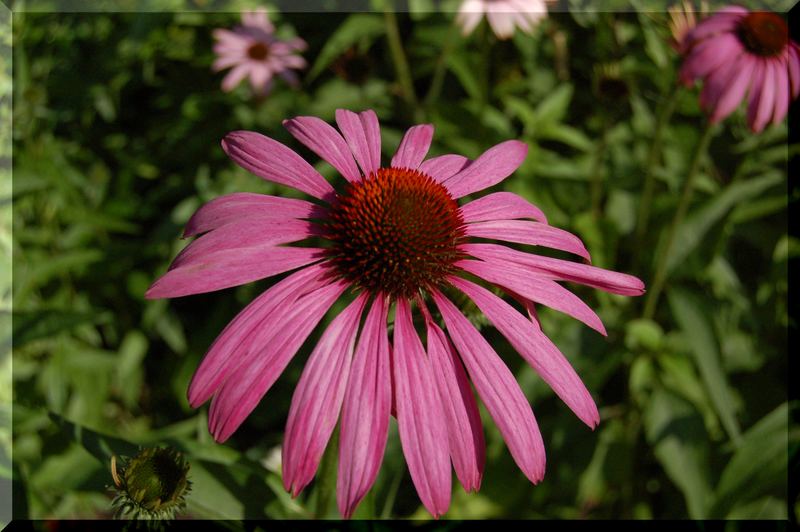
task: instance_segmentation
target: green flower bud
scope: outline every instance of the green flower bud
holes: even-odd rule
[[[116,457],[112,457],[111,468],[117,495],[111,505],[116,509],[116,518],[125,516],[135,519],[172,519],[177,513],[185,508],[185,495],[190,491],[191,483],[188,479],[189,465],[180,452],[170,448],[145,448],[118,468],[116,464]]]

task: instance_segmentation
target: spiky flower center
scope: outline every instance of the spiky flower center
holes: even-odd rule
[[[401,297],[411,297],[421,289],[438,286],[447,275],[454,271],[453,263],[460,258],[457,246],[464,236],[463,219],[457,204],[445,187],[420,171],[403,168],[381,168],[363,180],[349,184],[343,194],[339,194],[331,207],[326,225],[326,235],[334,243],[330,249],[331,259],[341,275],[363,289]]]
[[[788,44],[788,27],[782,18],[776,14],[768,12],[753,12],[744,17],[739,24],[739,36],[741,41],[748,50],[755,54],[763,56],[770,56],[779,55]]]
[[[264,43],[260,42],[256,42],[248,47],[247,52],[248,57],[254,60],[259,61],[266,59],[269,54],[269,50],[268,46]]]

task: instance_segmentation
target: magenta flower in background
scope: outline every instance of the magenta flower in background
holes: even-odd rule
[[[535,26],[548,14],[544,0],[465,0],[460,6],[456,21],[461,27],[464,35],[468,35],[477,27],[484,15],[496,36],[500,39],[509,39],[517,28],[526,33],[530,34]]]
[[[800,91],[800,47],[789,39],[788,27],[781,17],[772,12],[751,12],[740,6],[730,6],[720,10],[697,25],[686,37],[685,45],[686,55],[680,74],[682,82],[689,85],[702,78],[704,86],[700,98],[701,107],[710,115],[710,121],[715,124],[728,116],[748,94],[747,120],[752,131],[760,133],[769,123],[778,124],[786,116],[791,99],[796,99]]]
[[[293,149],[255,132],[235,131],[225,137],[221,146],[235,163],[264,179],[306,192],[315,202],[249,193],[227,194],[203,206],[188,221],[184,236],[202,235],[180,252],[166,273],[149,288],[147,298],[171,298],[219,290],[291,271],[241,311],[213,343],[193,378],[187,395],[193,408],[211,399],[209,429],[217,441],[225,441],[253,410],[336,300],[345,298],[347,305],[330,323],[311,353],[293,396],[282,448],[283,486],[295,497],[313,478],[335,426],[340,423],[337,499],[341,514],[348,518],[373,484],[383,458],[391,415],[396,415],[403,452],[420,500],[436,518],[448,510],[451,494],[451,462],[466,491],[479,490],[485,459],[484,436],[471,382],[500,431],[518,467],[534,484],[544,478],[546,450],[530,405],[499,355],[452,301],[452,296],[463,292],[581,420],[593,429],[600,421],[595,402],[568,361],[542,331],[536,316],[536,303],[555,308],[606,334],[598,315],[559,282],[568,281],[623,295],[641,295],[645,288],[638,278],[588,265],[589,254],[578,237],[549,225],[541,210],[509,191],[489,193],[461,205],[456,201],[500,183],[521,165],[528,147],[517,140],[503,141],[472,161],[454,153],[426,159],[434,131],[430,124],[410,127],[388,165],[382,163],[380,126],[375,112],[336,111],[337,129],[316,117],[297,117],[283,123],[297,140],[333,166],[348,183],[338,191]],[[547,247],[580,256],[586,263],[546,257],[514,249],[510,243]],[[521,306],[522,312],[473,279],[501,288]],[[423,345],[413,319],[414,312],[424,319],[427,345]],[[394,306],[394,330],[390,340],[387,321]]]
[[[298,37],[284,41],[275,38],[273,25],[269,21],[266,11],[261,10],[242,13],[242,25],[236,27],[232,30],[216,29],[213,34],[217,41],[214,48],[217,58],[211,67],[215,71],[231,69],[222,81],[222,89],[227,92],[233,90],[244,78],[249,78],[254,93],[260,96],[266,96],[272,90],[273,78],[277,74],[293,87],[298,84],[297,74],[290,69],[301,69],[307,66],[306,62],[298,53],[306,49],[306,42]]]

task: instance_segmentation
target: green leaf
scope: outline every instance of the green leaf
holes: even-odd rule
[[[543,100],[538,105],[535,110],[536,119],[539,124],[558,123],[563,120],[571,102],[574,90],[572,84],[564,83],[560,85]]]
[[[690,518],[699,519],[706,517],[707,500],[711,497],[708,476],[707,435],[704,430],[702,420],[690,404],[663,389],[654,392],[644,410],[644,420],[647,438],[652,446],[654,454],[671,480],[683,493]]]
[[[349,16],[327,40],[306,78],[306,82],[310,82],[316,77],[339,56],[352,46],[359,45],[364,50],[378,37],[384,33],[384,21],[380,15],[364,13],[357,13]]]
[[[678,228],[674,241],[680,245],[673,246],[672,254],[667,258],[667,272],[671,272],[676,267],[684,262],[687,257],[700,243],[712,226],[738,204],[750,201],[756,198],[767,189],[785,180],[785,174],[778,171],[770,171],[757,178],[733,183],[720,193],[711,198],[705,205],[688,217],[686,221]]]
[[[673,316],[683,332],[689,344],[691,352],[712,402],[723,426],[734,443],[738,445],[741,438],[741,432],[732,405],[733,403],[727,381],[721,365],[721,358],[717,341],[712,325],[707,316],[711,311],[704,306],[698,299],[688,292],[678,289],[673,289],[668,293],[668,297]]]
[[[17,348],[35,340],[56,335],[61,332],[70,330],[82,324],[104,322],[108,320],[109,314],[100,312],[94,313],[77,312],[68,310],[50,309],[44,309],[28,312],[21,311],[12,313],[12,338],[2,340],[5,346],[13,340],[13,347]]]
[[[743,435],[740,445],[723,471],[716,489],[715,499],[710,512],[711,518],[725,518],[744,503],[770,494],[777,489],[785,498],[787,486],[788,448],[788,404],[784,403],[759,421]],[[756,514],[739,518],[757,518]]]

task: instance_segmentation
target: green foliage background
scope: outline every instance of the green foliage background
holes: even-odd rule
[[[282,36],[299,35],[309,42],[309,64],[299,91],[280,85],[265,101],[254,101],[246,84],[227,95],[218,88],[223,75],[211,73],[213,27],[233,27],[239,19],[231,5],[199,0],[170,2],[172,12],[58,13],[59,3],[14,5],[13,32],[3,24],[0,90],[4,122],[13,89],[13,189],[7,165],[0,165],[0,250],[5,259],[13,252],[13,288],[3,283],[0,298],[4,328],[2,367],[10,372],[13,348],[13,387],[0,385],[1,419],[7,423],[13,398],[13,435],[0,423],[1,456],[0,478],[13,481],[15,519],[109,517],[110,454],[132,454],[138,445],[168,444],[185,452],[192,466],[187,516],[224,519],[338,517],[330,490],[336,475],[328,457],[315,483],[294,501],[283,490],[275,460],[294,387],[317,331],[252,415],[225,445],[214,444],[206,429],[206,408],[191,410],[185,398],[188,381],[208,347],[227,322],[271,281],[175,300],[144,301],[143,292],[187,242],[179,238],[184,223],[203,202],[236,190],[299,195],[250,175],[227,160],[218,143],[228,131],[254,129],[298,149],[280,123],[286,117],[313,114],[331,122],[336,108],[375,109],[381,120],[385,156],[392,154],[405,128],[422,120],[436,125],[433,153],[459,152],[472,158],[499,141],[518,137],[531,147],[524,166],[497,188],[517,192],[542,208],[552,224],[580,235],[599,266],[636,274],[649,285],[692,153],[704,124],[695,89],[675,90],[680,60],[668,44],[667,14],[661,9],[598,13],[575,1],[572,12],[552,12],[532,36],[518,33],[509,41],[497,41],[484,22],[472,36],[462,37],[452,21],[458,2],[446,2],[444,15],[422,0],[395,16],[410,65],[413,95],[397,76],[385,29],[393,20],[381,10],[356,12],[288,13],[272,16]],[[757,135],[748,133],[741,108],[719,127],[702,162],[696,193],[668,262],[669,280],[654,319],[642,319],[643,301],[573,287],[602,317],[610,335],[606,339],[557,312],[541,309],[542,326],[577,369],[600,407],[602,424],[592,433],[569,411],[492,327],[482,331],[510,366],[534,408],[548,451],[548,472],[542,484],[533,487],[517,469],[490,418],[484,414],[488,458],[481,492],[467,495],[456,485],[448,518],[797,518],[798,494],[787,486],[788,471],[797,469],[798,426],[789,423],[787,333],[796,323],[788,310],[788,263],[798,254],[798,241],[788,233],[787,161],[798,149],[788,143],[786,122]],[[355,517],[429,518],[413,491],[393,421],[387,452],[378,481]],[[636,240],[637,210],[648,165],[653,167],[657,190],[644,240]],[[660,114],[671,97],[675,105],[654,164],[648,157]],[[9,131],[2,129],[0,161],[10,161]],[[316,167],[333,180],[333,170],[321,162]]]

